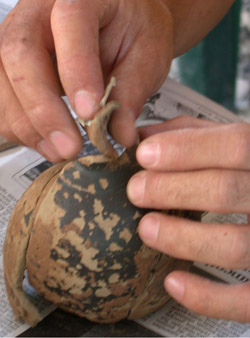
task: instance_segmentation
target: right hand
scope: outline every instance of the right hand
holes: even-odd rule
[[[79,117],[86,120],[93,118],[110,77],[115,76],[117,80],[117,87],[112,91],[111,98],[119,101],[122,108],[113,115],[110,125],[111,135],[124,146],[130,146],[136,142],[137,135],[134,125],[134,121],[141,111],[145,100],[161,86],[167,75],[173,55],[173,28],[172,17],[165,2],[157,0],[143,0],[130,1],[122,0],[20,0],[17,5],[0,26],[0,86],[1,90],[0,105],[0,134],[9,140],[32,147],[49,160],[56,161],[73,158],[81,150],[82,140],[77,127],[61,98],[65,94]]]

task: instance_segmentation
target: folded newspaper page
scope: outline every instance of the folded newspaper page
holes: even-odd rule
[[[38,175],[52,165],[33,150],[23,147],[19,147],[0,152],[0,297],[1,301],[0,314],[0,337],[17,336],[27,330],[28,325],[16,320],[8,301],[4,282],[2,256],[5,233],[12,210],[16,202],[27,188]],[[170,79],[168,79],[159,91],[147,101],[140,117],[137,121],[137,125],[142,125],[158,123],[182,115],[189,115],[193,117],[227,123],[238,122],[239,118],[219,105]],[[184,308],[171,299],[162,309],[136,322],[161,336],[193,336],[212,336],[245,337],[250,336],[250,324],[245,324],[229,321],[208,318],[194,314]],[[215,276],[228,283],[242,283],[250,280],[250,270],[229,270],[202,264],[194,263],[195,267],[203,270]],[[246,215],[219,215],[205,212],[203,220],[207,222],[244,224],[248,221]],[[24,286],[31,299],[39,309],[44,317],[56,308],[39,297],[29,284],[26,277],[24,281]],[[0,22],[4,18],[17,1],[13,0],[0,0]],[[92,146],[86,141],[82,156],[94,152]]]

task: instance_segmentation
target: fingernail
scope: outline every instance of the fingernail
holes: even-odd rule
[[[75,142],[67,135],[64,133],[60,131],[53,131],[50,135],[50,139],[53,145],[57,151],[63,159],[68,159],[74,156],[76,152],[76,148],[77,146]]]
[[[137,154],[137,158],[141,165],[149,167],[154,167],[152,166],[156,165],[159,160],[160,156],[160,147],[158,144],[154,143],[143,143],[138,147]]]
[[[129,198],[133,203],[137,205],[139,202],[139,204],[143,202],[144,198],[145,188],[146,180],[144,176],[145,175],[139,174],[135,176],[129,181],[127,189],[127,193]]]
[[[180,301],[183,299],[185,291],[185,287],[183,282],[182,282],[178,279],[174,277],[170,276],[170,277],[166,279],[165,286],[167,290],[167,291],[172,297],[178,301]]]
[[[38,152],[44,157],[48,160],[52,162],[57,162],[61,160],[61,158],[54,150],[51,146],[46,140],[42,140],[37,146]]]
[[[145,216],[141,221],[139,227],[139,234],[142,240],[148,244],[152,244],[156,241],[158,237],[159,229],[160,224],[158,219],[156,217],[149,215],[147,216]]]
[[[93,118],[93,114],[98,110],[99,106],[96,101],[94,95],[85,90],[81,90],[76,93],[75,98],[75,109],[78,116],[85,120],[89,120]]]

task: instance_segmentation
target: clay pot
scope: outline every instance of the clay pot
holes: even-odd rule
[[[126,318],[131,319],[140,318],[161,307],[169,298],[163,286],[164,277],[173,269],[188,269],[190,264],[164,255],[145,246],[141,241],[137,233],[137,224],[147,210],[138,209],[129,202],[126,195],[126,186],[130,177],[140,169],[135,159],[135,149],[129,149],[121,157],[110,160],[107,156],[112,150],[103,155],[89,156],[65,163],[58,164],[49,169],[36,179],[18,202],[14,210],[8,227],[4,249],[4,263],[6,286],[10,302],[16,315],[33,326],[42,319],[37,310],[30,302],[22,287],[24,273],[27,268],[30,282],[41,296],[63,309],[96,322],[105,323],[115,322]]]

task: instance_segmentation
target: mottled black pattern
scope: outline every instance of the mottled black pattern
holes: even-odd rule
[[[24,217],[26,227],[30,226],[29,225],[30,219],[33,213],[33,208],[29,213],[25,214]]]
[[[129,179],[140,167],[128,164],[115,170],[111,170],[106,163],[98,164],[93,164],[89,168],[84,166],[77,160],[74,165],[65,171],[63,177],[58,178],[58,183],[63,186],[55,195],[54,202],[67,213],[60,220],[60,227],[63,232],[65,226],[73,223],[74,219],[80,217],[80,211],[84,210],[86,224],[81,233],[75,235],[82,237],[83,244],[90,239],[90,245],[99,251],[93,259],[98,261],[99,272],[94,271],[94,280],[97,282],[101,280],[108,285],[110,276],[116,272],[120,274],[119,283],[127,280],[136,278],[138,275],[137,267],[134,258],[142,244],[137,233],[137,227],[139,219],[134,220],[133,218],[138,210],[128,200],[126,194],[126,186]],[[77,264],[78,275],[83,277],[87,282],[86,288],[82,292],[86,291],[90,286],[93,291],[92,296],[86,299],[85,308],[93,310],[94,303],[96,307],[96,311],[102,310],[97,306],[115,297],[111,295],[103,298],[95,296],[95,291],[100,288],[96,285],[90,285],[92,276],[89,274],[89,270],[85,265],[81,263],[82,252],[77,251],[73,244],[66,240],[61,239],[57,247],[63,249],[69,253],[69,257],[65,258],[61,257],[54,248],[51,252],[51,258],[55,260],[62,259],[67,261],[67,266],[75,268]],[[97,215],[94,210],[94,205],[95,199],[101,200],[103,206],[102,217],[107,218],[112,214],[118,215],[121,219],[114,227],[109,240],[107,240],[105,232],[100,228],[98,223],[94,219]],[[132,235],[129,243],[119,236],[124,229],[128,229]],[[74,186],[78,186],[87,190],[90,185],[94,185],[96,193],[94,195],[88,192],[74,189]],[[114,243],[123,249],[119,251],[109,251],[109,245]],[[103,189],[98,180],[105,179],[110,183],[107,189]],[[123,296],[129,293],[132,297],[134,293],[133,289],[128,289]],[[116,263],[120,264],[121,268],[115,270],[111,267]],[[81,196],[82,202],[73,197],[75,193]],[[95,225],[94,229],[89,228],[88,223],[91,222]],[[139,210],[140,214],[145,214],[146,210]],[[79,173],[79,178],[76,179],[75,171]],[[52,291],[61,293],[60,289]]]

